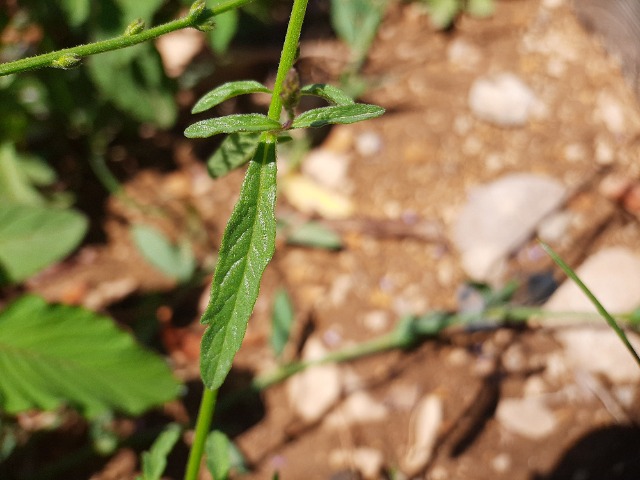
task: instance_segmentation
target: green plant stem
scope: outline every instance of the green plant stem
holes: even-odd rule
[[[270,105],[268,113],[268,117],[279,122],[282,108],[282,101],[281,94],[283,90],[283,86],[289,70],[292,68],[297,56],[299,39],[308,1],[309,0],[294,0],[288,27],[284,42]]]
[[[268,115],[271,119],[279,121],[282,108],[282,100],[280,96],[287,73],[291,69],[296,58],[299,39],[308,0],[294,0],[279,64]],[[211,426],[211,422],[215,408],[215,399],[218,391],[205,388],[200,406],[194,440],[190,453],[187,470],[185,476],[185,480],[197,480],[206,438]],[[261,141],[269,143],[275,143],[278,135],[272,134],[265,134]],[[233,0],[225,4],[239,3],[240,0]]]
[[[53,63],[63,57],[77,57],[81,58],[92,55],[124,48],[141,43],[180,29],[195,27],[199,24],[198,16],[187,15],[173,21],[148,29],[136,34],[124,35],[102,41],[77,46],[1,64],[0,65],[0,77],[15,73],[23,72],[45,67],[51,67]],[[254,0],[226,0],[209,9],[214,16],[249,3]]]
[[[187,469],[185,475],[185,480],[197,480],[200,466],[208,433],[210,429],[215,408],[218,390],[211,390],[205,387],[203,393],[199,409],[193,444],[191,448],[188,460]]]

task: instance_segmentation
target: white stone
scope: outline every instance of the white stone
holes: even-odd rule
[[[505,72],[488,77],[478,78],[473,84],[469,93],[469,106],[476,117],[499,126],[508,127],[515,127],[525,125],[536,106],[539,102],[532,90],[517,76],[512,73]]]
[[[319,420],[339,399],[341,392],[340,372],[337,364],[326,364],[309,368],[288,380],[287,385],[287,392],[289,401],[295,411],[301,418],[310,423]],[[313,337],[306,342],[302,356],[303,360],[315,360],[321,358],[327,353],[321,342]]]
[[[626,122],[624,109],[622,105],[614,95],[606,91],[600,91],[596,100],[596,108],[595,113],[596,119],[602,121],[611,133],[619,135],[625,133],[626,127]]]
[[[388,409],[382,404],[373,399],[370,395],[363,391],[356,391],[350,395],[344,402],[327,416],[326,421],[326,425],[335,428],[339,428],[356,424],[363,424],[382,421],[388,416]]]
[[[383,145],[382,137],[377,133],[372,131],[367,131],[357,135],[355,142],[355,149],[358,154],[364,157],[370,157],[380,152]]]
[[[415,410],[414,417],[411,427],[411,440],[408,445],[407,452],[401,463],[401,468],[403,472],[410,477],[415,475],[427,465],[433,454],[439,431],[444,419],[443,406],[441,398],[434,394],[429,394],[420,401]]]
[[[329,453],[329,463],[334,468],[354,467],[360,472],[364,479],[375,479],[380,478],[380,473],[384,464],[384,455],[378,450],[367,447],[361,447],[350,450],[334,450]]]
[[[538,237],[545,242],[551,244],[555,244],[562,240],[565,236],[569,227],[571,224],[573,217],[571,213],[567,211],[562,211],[560,212],[555,212],[541,221],[537,229]]]
[[[330,189],[338,191],[342,190],[348,187],[349,183],[348,176],[349,160],[348,156],[328,149],[315,149],[306,156],[301,166],[302,172],[319,184]]]
[[[462,266],[469,276],[477,280],[489,280],[495,277],[495,270],[509,253],[529,238],[541,220],[561,205],[565,197],[566,191],[562,184],[553,179],[526,173],[508,174],[491,183],[477,187],[472,190],[453,227],[453,241],[462,255]]]
[[[564,348],[565,355],[569,366],[575,370],[585,370],[594,374],[600,374],[606,376],[611,383],[618,384],[636,382],[640,380],[640,368],[614,331],[604,327],[602,328],[576,328],[560,330],[556,333],[556,337]],[[630,332],[626,332],[627,336],[637,352],[640,352],[640,342],[637,336]]]
[[[482,60],[483,56],[481,50],[476,46],[460,37],[458,37],[451,41],[447,49],[447,58],[450,63],[464,69],[472,69],[478,65]]]
[[[557,425],[557,421],[552,411],[548,409],[540,399],[535,397],[530,397],[526,398],[505,398],[500,400],[496,412],[496,419],[506,430],[524,437],[536,440],[546,437],[554,431]]]

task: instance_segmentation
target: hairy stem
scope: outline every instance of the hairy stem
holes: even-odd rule
[[[66,59],[74,59],[78,61],[83,57],[124,48],[144,42],[174,31],[186,28],[196,28],[199,24],[201,18],[197,15],[188,15],[172,21],[137,33],[123,35],[107,40],[77,46],[1,64],[0,65],[0,76],[5,76],[10,74],[28,71],[40,68],[56,66],[56,62]],[[214,16],[249,3],[254,0],[228,0],[218,4],[210,9],[210,13]]]

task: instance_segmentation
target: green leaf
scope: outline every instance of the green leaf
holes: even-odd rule
[[[62,305],[49,305],[40,297],[26,296],[14,302],[0,314],[0,409],[11,415],[33,409],[52,410],[66,403],[78,408],[90,419],[110,410],[116,410],[135,415],[176,397],[180,388],[163,359],[139,346],[131,335],[119,329],[110,319],[81,308]]]
[[[206,462],[207,467],[212,476],[216,480],[227,480],[233,470],[238,473],[247,473],[248,471],[243,457],[241,453],[223,432],[215,430],[208,435],[205,446]]]
[[[251,79],[246,81],[238,81],[225,83],[212,90],[199,99],[192,109],[191,113],[196,114],[207,110],[229,99],[243,94],[260,93],[271,93],[271,90],[260,83]]]
[[[208,172],[212,178],[218,178],[243,165],[252,157],[257,149],[260,133],[233,133],[226,137],[219,147],[207,161]]]
[[[462,9],[462,4],[461,0],[427,0],[427,6],[431,19],[431,21],[436,28],[445,29],[449,27],[453,22]]]
[[[347,43],[354,54],[356,63],[361,63],[364,59],[374,39],[386,8],[387,0],[332,0],[331,9],[331,23],[338,36]]]
[[[323,107],[304,112],[294,119],[291,128],[297,128],[320,127],[330,124],[348,124],[378,117],[384,113],[384,109],[376,105],[360,104]]]
[[[342,241],[340,235],[329,229],[320,223],[316,222],[309,222],[293,227],[287,234],[286,239],[287,243],[294,245],[298,245],[316,248],[321,248],[334,250],[342,248]]]
[[[70,26],[76,27],[85,22],[89,15],[90,11],[90,0],[63,0],[58,4],[63,11]]]
[[[202,318],[202,323],[209,325],[203,337],[201,348],[201,375],[207,388],[216,389],[222,384],[231,367],[233,359],[240,346],[259,291],[261,276],[274,252],[276,227],[275,214],[276,184],[276,165],[275,144],[261,142],[248,168],[239,198],[225,230],[213,279],[210,302]]]
[[[165,470],[167,462],[167,457],[180,437],[181,431],[181,427],[177,424],[169,424],[154,442],[150,449],[142,454],[142,475],[137,477],[137,480],[160,480]]]
[[[335,105],[350,105],[354,104],[354,100],[347,94],[339,88],[325,84],[313,84],[302,87],[301,92],[302,95],[311,95],[320,97]]]
[[[55,180],[55,174],[50,168],[46,174],[42,168],[38,171],[34,171],[38,168],[31,156],[31,162],[28,157],[18,154],[12,144],[5,143],[0,146],[0,202],[37,206],[45,204],[45,199],[32,184],[38,184],[38,180],[46,181],[51,179],[51,174]],[[32,176],[35,176],[35,182]]]
[[[131,231],[135,245],[149,263],[167,275],[179,281],[184,282],[190,279],[195,271],[196,261],[189,243],[184,241],[174,246],[165,235],[157,229],[147,225],[133,225]]]
[[[83,238],[87,228],[87,221],[84,215],[72,210],[64,210],[52,208],[18,205],[1,205],[0,210],[0,273],[0,284],[3,283],[2,272],[6,281],[17,282],[21,281],[65,256],[73,250]]]
[[[272,332],[270,341],[276,357],[280,357],[288,341],[290,335],[290,331],[294,321],[294,312],[292,303],[286,291],[282,289],[276,292],[274,299],[272,317]]]
[[[223,133],[254,132],[275,131],[281,129],[281,125],[276,121],[262,114],[235,114],[222,117],[214,118],[197,122],[191,125],[184,131],[184,135],[188,138],[204,138]]]
[[[216,27],[207,34],[209,44],[216,54],[225,54],[230,43],[237,31],[239,15],[236,8],[215,16]]]
[[[473,16],[482,18],[487,17],[493,14],[495,9],[494,0],[468,0],[466,7],[466,11]]]

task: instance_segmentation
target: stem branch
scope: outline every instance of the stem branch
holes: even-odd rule
[[[144,42],[174,31],[186,28],[197,27],[199,23],[199,17],[195,15],[188,15],[173,21],[133,34],[119,36],[114,38],[60,50],[5,63],[0,65],[0,76],[5,76],[10,74],[28,71],[40,68],[53,66],[55,62],[64,57],[75,57],[79,58],[124,48]],[[254,0],[226,0],[209,9],[214,16],[249,3]]]

